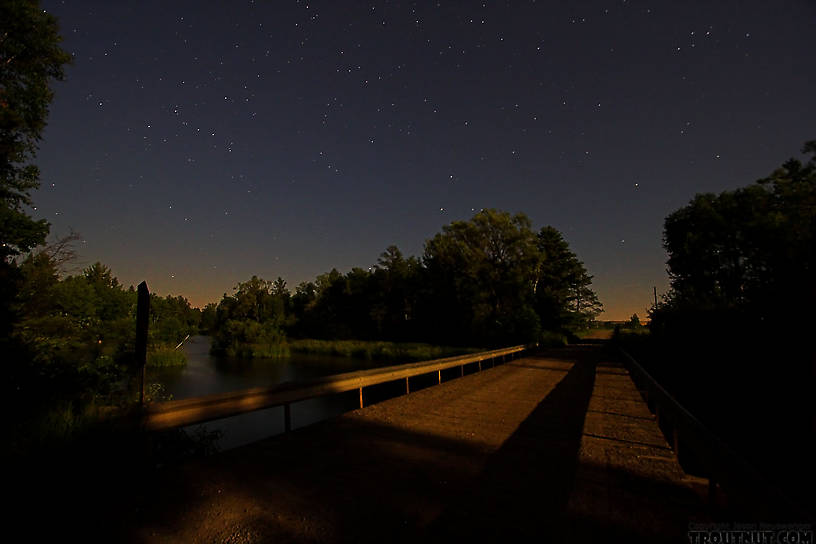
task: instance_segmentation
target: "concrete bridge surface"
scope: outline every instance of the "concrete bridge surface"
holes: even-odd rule
[[[397,542],[433,541],[462,542],[576,541],[685,542],[689,521],[707,521],[700,482],[685,475],[625,369],[601,345],[580,345],[544,352],[347,413],[340,417],[187,464],[166,473],[150,495],[124,514],[122,539],[133,542]]]

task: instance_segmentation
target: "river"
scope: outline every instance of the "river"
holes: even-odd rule
[[[288,359],[259,359],[245,360],[217,357],[210,354],[210,338],[206,336],[192,336],[182,347],[188,359],[186,367],[147,369],[146,384],[162,384],[164,394],[174,399],[180,399],[263,386],[270,386],[290,381],[300,381],[316,377],[393,364],[388,362],[381,362],[343,357],[294,354]],[[222,433],[218,445],[219,449],[226,450],[283,432],[283,407],[275,407],[208,423],[203,426],[208,431],[217,430]],[[357,407],[357,394],[341,394],[294,403],[291,408],[292,428],[298,428],[337,415]]]

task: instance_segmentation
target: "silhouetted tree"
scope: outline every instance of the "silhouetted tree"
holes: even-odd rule
[[[424,271],[420,260],[412,256],[406,259],[398,248],[392,244],[381,255],[373,269],[372,286],[371,286],[373,301],[370,313],[373,322],[374,332],[377,337],[392,340],[402,340],[415,339],[420,332],[417,327],[416,312],[423,289]]]
[[[51,80],[63,78],[63,66],[70,61],[70,56],[59,47],[60,40],[55,18],[40,8],[37,1],[23,0],[7,0],[0,3],[0,261],[44,243],[49,224],[44,220],[35,221],[26,214],[23,207],[31,204],[29,193],[39,186],[39,170],[32,162],[45,124],[53,94],[50,87]]]
[[[539,258],[534,287],[535,295],[535,307],[544,329],[556,331],[581,329],[587,327],[602,310],[602,305],[591,288],[592,276],[588,274],[583,264],[569,248],[561,233],[551,226],[540,229],[537,238],[537,247]]]
[[[13,358],[20,348],[11,339],[12,326],[21,316],[15,312],[18,284],[24,279],[10,258],[44,243],[50,227],[45,220],[34,221],[25,211],[25,206],[31,204],[30,191],[39,186],[39,169],[32,163],[48,114],[48,108],[53,96],[50,86],[51,80],[63,79],[63,65],[70,61],[70,56],[59,47],[60,38],[55,18],[42,10],[36,1],[20,0],[8,0],[0,3],[0,351]]]
[[[668,265],[672,289],[667,299],[668,307],[676,309],[683,308],[736,309],[759,314],[766,319],[812,305],[816,298],[812,279],[816,271],[816,141],[809,141],[803,148],[803,152],[812,155],[806,165],[792,158],[769,176],[750,186],[718,194],[699,194],[688,205],[666,217],[664,232],[664,246],[669,254]],[[796,298],[790,296],[790,289],[795,286],[797,291]]]
[[[200,331],[204,334],[212,334],[215,329],[217,317],[217,303],[211,302],[206,305],[201,311],[200,323],[199,324]]]
[[[763,436],[762,443],[743,451],[774,472],[789,470],[791,481],[810,481],[804,488],[812,489],[813,475],[811,455],[795,448],[781,450],[775,445],[815,427],[812,397],[816,352],[809,341],[816,290],[816,141],[807,142],[803,148],[807,163],[792,158],[767,177],[745,187],[716,194],[700,194],[665,219],[664,236],[671,290],[650,313],[652,337],[660,354],[660,362],[651,369],[660,381],[708,425],[738,446],[744,442],[746,436]],[[748,402],[733,402],[737,395]]]

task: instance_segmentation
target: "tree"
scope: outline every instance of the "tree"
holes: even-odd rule
[[[282,329],[289,336],[302,338],[413,341],[482,346],[539,341],[543,317],[552,331],[562,332],[584,327],[602,308],[591,288],[591,277],[558,232],[549,226],[536,235],[527,216],[485,209],[467,221],[454,221],[426,243],[423,259],[405,257],[396,246],[388,246],[371,269],[354,268],[344,274],[335,268],[312,281],[299,284],[292,296],[281,278],[271,284],[256,277],[237,286],[235,296],[225,296],[218,306],[214,320],[215,348],[226,352],[240,344],[271,345]],[[264,341],[253,342],[253,334],[264,336]],[[213,312],[205,310],[202,319]]]
[[[206,305],[201,312],[199,329],[202,334],[213,334],[216,325],[217,313],[217,303],[211,302]]]
[[[664,228],[664,246],[669,256],[668,265],[672,289],[669,298],[673,307],[739,308],[771,315],[770,308],[786,312],[802,306],[804,294],[813,304],[815,292],[812,279],[816,273],[816,164],[816,140],[805,143],[802,152],[812,155],[806,164],[791,158],[770,175],[749,186],[718,194],[698,194],[688,205],[667,216]],[[789,290],[793,285],[802,289],[794,304],[787,304]]]
[[[455,221],[443,227],[443,231],[426,243],[424,259],[431,280],[434,303],[428,318],[437,323],[437,331],[447,331],[458,341],[498,343],[535,340],[540,325],[530,305],[535,272],[539,257],[536,247],[536,240],[529,218],[522,214],[513,214],[485,208],[468,221]]]
[[[545,329],[558,331],[586,328],[602,310],[602,305],[591,288],[592,276],[588,274],[583,264],[571,250],[560,232],[551,226],[545,226],[539,232],[537,238],[537,248],[540,255],[540,259],[535,279],[535,308]]]
[[[816,296],[816,166],[816,140],[803,145],[806,163],[792,157],[769,175],[748,186],[715,194],[697,194],[688,204],[669,215],[664,222],[664,238],[671,289],[662,302],[650,311],[652,339],[660,353],[656,379],[708,426],[738,447],[749,436],[764,436],[763,442],[750,450],[751,462],[775,470],[789,470],[790,480],[803,481],[803,475],[812,474],[812,457],[793,448],[781,452],[776,445],[815,426],[812,395],[816,373],[816,353],[810,340]],[[748,402],[736,402],[723,391],[735,392]]]
[[[406,259],[398,248],[392,245],[383,252],[373,268],[372,286],[373,300],[370,312],[375,332],[378,337],[394,340],[406,340],[417,334],[415,314],[418,306],[424,280],[424,270],[419,259],[412,256]]]
[[[25,213],[24,206],[31,204],[30,191],[39,186],[39,169],[32,163],[44,128],[53,93],[50,87],[51,80],[62,80],[63,66],[70,61],[70,56],[59,47],[60,40],[55,18],[41,9],[36,1],[24,0],[7,0],[0,3],[0,257],[4,261],[9,257],[25,252],[44,242],[49,228],[45,220],[35,221]]]

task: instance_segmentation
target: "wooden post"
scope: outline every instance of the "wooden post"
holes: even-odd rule
[[[442,369],[438,370],[438,383],[441,384],[441,370]]]
[[[406,394],[410,394],[409,377],[407,377],[405,378]]]
[[[359,390],[359,403],[361,410],[364,406],[363,395],[363,387],[360,387]]]
[[[463,377],[464,375],[464,365],[461,365],[460,368],[460,376]]]
[[[482,362],[480,359],[478,362],[478,369],[480,373],[482,370]]]
[[[137,292],[137,310],[136,327],[135,350],[135,357],[139,379],[139,401],[140,405],[144,405],[145,397],[144,399],[145,376],[147,341],[148,336],[149,316],[149,305],[150,303],[148,285],[143,281],[138,285]]]
[[[285,432],[291,432],[291,414],[290,403],[285,403],[284,406],[284,416]]]

